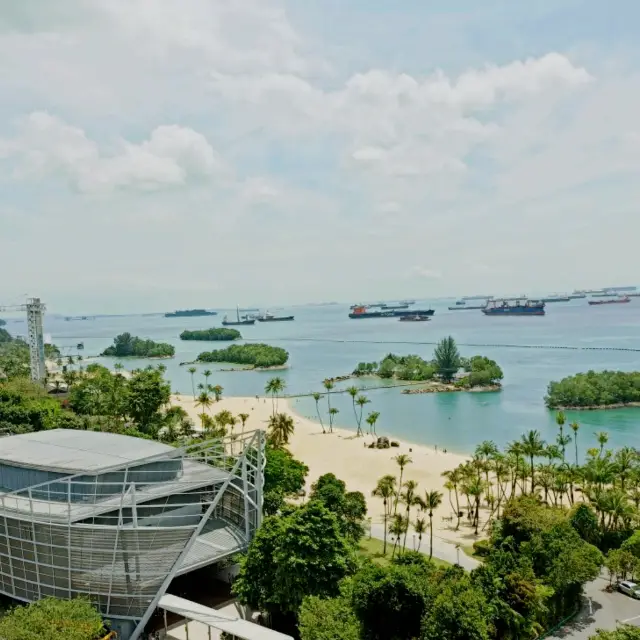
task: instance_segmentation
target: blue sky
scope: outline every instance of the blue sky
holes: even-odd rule
[[[188,306],[274,305],[309,301],[459,295],[489,288],[494,292],[555,291],[635,280],[637,253],[640,151],[639,5],[628,0],[606,3],[589,0],[488,1],[294,0],[163,0],[24,0],[0,11],[0,270],[0,304],[26,293],[43,297],[53,311],[118,313]]]

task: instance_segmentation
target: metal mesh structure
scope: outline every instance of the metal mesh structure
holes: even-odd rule
[[[137,626],[132,638],[137,637],[174,576],[210,564],[247,547],[260,524],[261,516],[264,461],[264,432],[254,431],[238,437],[207,441],[94,472],[59,477],[54,480],[0,495],[0,591],[15,598],[32,601],[48,596],[71,598],[81,595],[89,597],[106,618],[131,619]]]

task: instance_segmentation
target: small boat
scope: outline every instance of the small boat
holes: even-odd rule
[[[409,306],[414,305],[416,301],[414,300],[409,299],[407,300],[401,300],[399,303],[403,305],[407,305]]]
[[[267,311],[263,314],[256,317],[259,322],[269,322],[290,321],[294,321],[294,315],[288,316],[276,316],[272,314]]]
[[[611,304],[630,303],[630,298],[627,294],[627,296],[608,299],[606,300],[589,300],[588,303],[590,305],[602,305]]]
[[[408,315],[399,317],[399,321],[404,322],[419,322],[430,321],[430,317],[426,315],[414,314],[416,315]]]
[[[379,308],[383,310],[409,309],[409,304],[405,304],[399,303],[400,304],[391,305],[383,304],[379,305]]]
[[[76,348],[79,350],[83,350],[84,348],[84,343],[81,342],[77,344]]]
[[[545,303],[541,301],[517,299],[513,301],[509,299],[499,299],[497,300],[490,300],[487,305],[482,311],[486,315],[515,316],[541,316],[545,315]]]
[[[240,317],[239,308],[237,308],[237,321],[229,320],[227,315],[225,315],[222,321],[222,326],[230,326],[251,325],[255,325],[255,319],[247,316]]]

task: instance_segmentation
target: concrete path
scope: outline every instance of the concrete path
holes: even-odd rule
[[[608,578],[603,575],[594,581],[587,584],[585,588],[585,604],[582,610],[575,619],[547,638],[554,640],[586,640],[595,634],[598,629],[611,630],[615,629],[620,622],[640,626],[640,601],[619,592],[608,593],[605,589],[609,582]]]

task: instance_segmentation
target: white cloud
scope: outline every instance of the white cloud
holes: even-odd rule
[[[184,185],[191,179],[210,177],[222,171],[222,163],[205,137],[189,128],[173,125],[156,127],[151,133],[149,139],[137,144],[122,140],[116,141],[112,149],[106,152],[81,129],[67,124],[60,119],[45,112],[33,112],[18,123],[18,135],[0,142],[0,156],[15,162],[14,176],[23,178],[59,175],[67,179],[74,188],[81,192],[106,192],[123,188],[150,190]]]
[[[79,283],[101,282],[101,300],[120,300],[126,282],[139,283],[138,295],[151,272],[177,296],[188,280],[187,305],[208,294],[211,270],[226,272],[215,295],[228,303],[309,299],[414,295],[397,289],[425,278],[434,294],[483,290],[489,277],[499,291],[541,287],[555,290],[590,284],[584,279],[614,281],[635,268],[633,239],[640,231],[640,221],[632,208],[638,199],[640,82],[631,57],[619,66],[601,61],[611,54],[595,46],[589,59],[568,30],[560,51],[522,43],[509,31],[490,49],[479,50],[463,18],[447,18],[445,28],[456,31],[448,46],[416,48],[409,65],[401,35],[426,16],[398,11],[381,32],[360,31],[356,43],[304,18],[308,4],[274,0],[163,0],[21,0],[0,11],[0,159],[4,203],[0,209],[0,267],[10,268],[27,240],[45,256],[48,246],[73,241],[75,252],[20,271],[18,289],[62,291],[60,282],[73,283],[63,295],[75,301]],[[126,255],[115,264],[91,249],[96,238]],[[600,241],[605,227],[625,230],[609,248]],[[348,2],[333,17],[345,25],[353,15]],[[101,195],[91,199],[91,217],[78,193]],[[178,247],[189,247],[174,262],[164,259]],[[41,225],[38,238],[28,238],[35,224]],[[597,255],[602,259],[585,263],[583,255]]]

